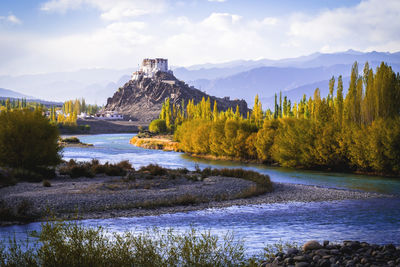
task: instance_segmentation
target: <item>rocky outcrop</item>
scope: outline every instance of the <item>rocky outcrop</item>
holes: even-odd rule
[[[181,105],[183,99],[187,104],[192,98],[196,104],[204,97],[206,100],[209,96],[212,106],[216,99],[219,110],[226,110],[231,107],[235,110],[238,104],[241,114],[246,114],[248,110],[246,101],[242,100],[232,100],[210,96],[203,92],[188,85],[182,81],[176,79],[172,74],[164,72],[157,72],[154,78],[146,78],[142,77],[137,80],[130,80],[122,87],[110,98],[109,97],[104,111],[115,111],[134,120],[145,121],[150,121],[158,117],[164,101],[168,96],[173,104]]]

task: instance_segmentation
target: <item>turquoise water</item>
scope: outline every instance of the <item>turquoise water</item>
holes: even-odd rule
[[[116,162],[123,160],[129,160],[135,168],[152,163],[156,163],[165,167],[176,168],[180,168],[185,167],[193,170],[196,164],[202,168],[206,167],[221,168],[227,167],[232,168],[242,168],[254,170],[269,175],[273,181],[279,182],[301,184],[322,186],[326,187],[350,189],[376,192],[394,194],[400,195],[400,179],[338,173],[297,170],[266,166],[261,164],[249,164],[227,161],[206,160],[190,157],[182,153],[145,149],[136,147],[129,144],[129,139],[134,135],[130,134],[109,134],[105,135],[97,135],[79,136],[82,142],[94,144],[94,147],[84,148],[65,148],[63,154],[65,159],[76,159],[82,161],[86,161],[95,158],[103,162],[107,161]]]
[[[90,226],[100,225],[112,231],[142,231],[146,228],[156,226],[162,229],[174,228],[178,231],[184,231],[193,226],[200,229],[207,229],[218,235],[222,235],[228,231],[234,231],[236,237],[244,240],[248,253],[257,253],[267,244],[281,240],[303,242],[310,239],[338,241],[351,239],[381,244],[389,243],[400,244],[400,198],[385,199],[353,200],[325,202],[252,205],[219,209],[211,209],[200,211],[133,218],[120,218],[97,220],[86,220],[81,223]],[[129,144],[130,134],[112,134],[104,135],[80,136],[83,142],[95,144],[92,148],[66,148],[63,153],[65,159],[89,160],[95,157],[103,162],[107,161],[114,162],[127,159],[132,163],[135,168],[152,163],[172,168],[183,167],[194,169],[196,163],[202,168],[209,167],[219,168],[223,167],[252,169],[269,175],[273,181],[299,184],[316,185],[325,187],[351,189],[400,195],[400,180],[398,179],[358,175],[295,170],[268,167],[256,164],[246,164],[223,161],[214,161],[193,159],[181,153],[150,150],[135,147]],[[28,225],[5,227],[0,228],[0,239],[4,240],[14,232],[18,238],[24,237],[27,231],[40,229],[40,223],[32,223]]]

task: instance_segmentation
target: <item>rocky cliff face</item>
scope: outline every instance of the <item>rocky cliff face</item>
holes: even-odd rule
[[[158,117],[164,100],[169,97],[171,102],[177,105],[181,104],[183,99],[186,103],[193,98],[195,103],[199,103],[204,96],[206,100],[209,96],[213,106],[214,100],[217,100],[218,110],[226,110],[231,107],[235,110],[238,104],[241,113],[246,114],[248,110],[246,101],[242,100],[231,100],[210,96],[199,90],[189,86],[182,81],[177,80],[172,74],[162,72],[158,72],[154,78],[141,78],[137,80],[130,80],[122,87],[110,98],[109,97],[104,111],[115,111],[133,119],[141,121],[150,121]]]

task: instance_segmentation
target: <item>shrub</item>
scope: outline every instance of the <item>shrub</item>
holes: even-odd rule
[[[151,122],[149,126],[149,131],[153,133],[165,133],[167,132],[167,128],[166,121],[161,119],[156,119]]]
[[[105,167],[105,171],[104,173],[109,176],[125,176],[127,173],[126,169],[123,168],[119,166],[114,164],[109,164],[108,162],[104,165]]]
[[[85,163],[80,163],[75,166],[71,168],[69,174],[71,178],[86,177],[90,177],[88,178],[94,177],[94,173],[93,173],[89,164]]]
[[[131,164],[127,161],[122,161],[116,164],[111,164],[107,162],[105,164],[101,164],[98,160],[94,159],[90,162],[80,162],[78,163],[72,159],[64,165],[59,168],[59,173],[63,175],[68,175],[72,178],[83,177],[93,177],[97,174],[101,174],[103,173],[109,176],[122,176],[126,175],[128,170],[134,170]]]
[[[123,160],[116,164],[117,167],[127,170],[134,170],[134,169],[131,164],[128,160]]]
[[[68,175],[72,178],[85,177],[94,177],[95,173],[92,170],[92,166],[91,164],[87,162],[83,163],[78,163],[72,159],[65,164],[65,165],[60,167],[58,172],[62,175]]]
[[[63,138],[62,141],[66,143],[70,143],[77,144],[81,143],[79,139],[77,137],[73,136],[71,137]]]
[[[43,186],[46,187],[51,187],[51,185],[50,181],[46,180],[43,180],[42,183]]]
[[[59,134],[56,126],[52,124],[46,117],[42,115],[42,111],[39,109],[32,111],[26,109],[22,110],[17,110],[0,112],[0,166],[28,170],[33,172],[42,171],[50,167],[55,166],[60,163],[61,157],[59,153],[60,149],[58,144]]]
[[[149,229],[137,235],[129,232],[112,234],[100,227],[94,228],[87,228],[75,222],[68,223],[64,222],[48,222],[43,224],[41,232],[34,234],[38,240],[27,239],[25,244],[17,243],[22,241],[10,240],[9,249],[0,248],[0,265],[17,266],[147,266],[232,266],[244,266],[248,264],[245,258],[243,242],[239,240],[237,241],[232,233],[228,233],[221,239],[207,231],[202,232],[192,229],[182,233],[171,230],[163,231],[156,229]]]
[[[168,173],[167,169],[164,168],[156,164],[150,164],[146,166],[142,166],[139,170],[141,172],[148,172],[152,175],[161,176],[159,175],[164,175]]]

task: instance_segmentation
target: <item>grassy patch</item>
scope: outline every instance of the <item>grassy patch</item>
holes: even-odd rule
[[[182,151],[178,142],[172,141],[172,136],[164,135],[153,136],[147,137],[142,135],[139,135],[132,137],[130,141],[130,144],[140,147],[148,149],[153,149],[169,151],[174,151],[178,152]]]

